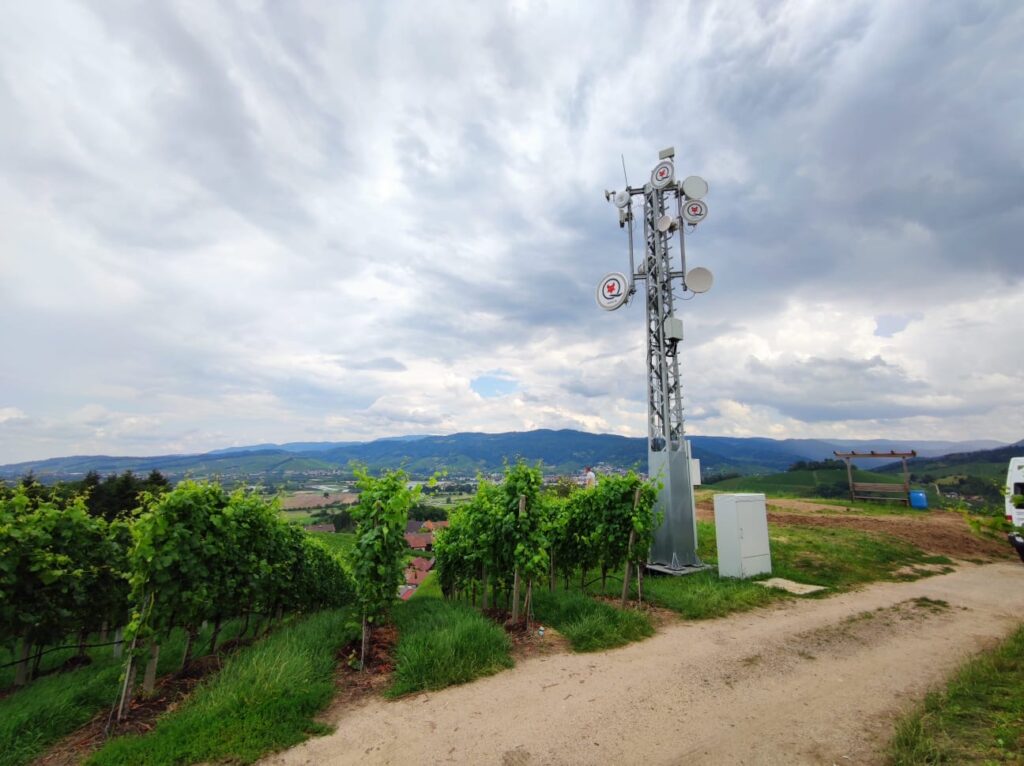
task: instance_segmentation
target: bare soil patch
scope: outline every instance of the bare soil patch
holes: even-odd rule
[[[375,626],[371,631],[370,641],[364,670],[360,669],[361,636],[337,651],[338,662],[335,677],[336,693],[330,705],[315,719],[321,722],[332,720],[344,709],[364,702],[370,698],[375,698],[390,685],[395,663],[394,656],[399,634],[393,624]]]
[[[358,502],[358,493],[343,493],[339,492],[329,493],[326,497],[320,492],[296,492],[281,499],[281,507],[285,510],[296,510],[322,508],[332,505],[339,504],[346,505]]]
[[[1012,552],[1005,542],[979,537],[973,533],[960,515],[941,511],[931,511],[920,516],[818,515],[810,513],[786,513],[768,512],[768,520],[770,524],[841,528],[887,534],[917,546],[926,552],[960,558],[979,558],[988,560],[1009,559]]]

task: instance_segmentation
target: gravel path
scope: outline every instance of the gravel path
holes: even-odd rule
[[[963,567],[950,574],[907,583],[884,583],[823,600],[805,600],[712,621],[670,624],[649,640],[617,650],[587,655],[563,654],[526,660],[513,670],[459,687],[389,702],[376,698],[337,713],[336,732],[264,760],[268,766],[351,764],[748,764],[880,764],[896,717],[944,680],[962,661],[999,641],[1024,620],[1024,567],[1016,562]]]

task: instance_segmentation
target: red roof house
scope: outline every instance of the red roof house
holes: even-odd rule
[[[410,548],[417,550],[430,550],[432,547],[432,534],[406,533],[405,536],[406,541]]]
[[[406,584],[417,586],[421,584],[429,576],[429,572],[421,571],[411,568],[406,570],[405,578]]]

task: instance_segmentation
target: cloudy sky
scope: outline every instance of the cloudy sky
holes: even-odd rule
[[[292,440],[360,440],[399,434],[563,428],[636,435],[646,432],[642,303],[604,313],[593,299],[601,275],[626,267],[626,239],[602,191],[623,187],[621,154],[634,186],[643,182],[664,146],[675,145],[678,176],[699,174],[710,182],[709,217],[687,240],[688,260],[715,272],[713,291],[684,303],[687,429],[700,435],[1019,439],[1024,437],[1024,8],[1017,0],[608,3],[58,2],[4,3],[0,26],[0,462],[82,453],[153,454]]]

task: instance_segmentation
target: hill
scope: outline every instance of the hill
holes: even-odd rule
[[[447,435],[386,438],[368,442],[296,442],[217,450],[199,455],[127,456],[72,456],[0,466],[0,479],[16,479],[31,471],[43,481],[81,479],[89,470],[105,475],[129,470],[142,474],[157,469],[170,478],[214,476],[253,481],[346,473],[352,461],[376,469],[403,467],[415,476],[428,476],[441,469],[457,476],[500,471],[505,460],[521,457],[529,461],[540,461],[553,473],[575,473],[588,464],[604,464],[617,467],[646,469],[647,451],[645,438],[564,430],[540,430],[491,434],[470,432]],[[833,450],[857,446],[874,449],[909,448],[909,442],[878,441],[871,442],[692,436],[693,456],[701,460],[704,474],[769,474],[784,471],[796,461],[830,457]]]
[[[917,476],[928,476],[939,479],[951,476],[965,475],[1004,482],[1009,461],[1013,457],[1024,456],[1024,439],[1016,444],[992,449],[950,453],[937,457],[921,457],[908,460],[908,467]],[[891,473],[900,471],[898,464],[882,467],[879,472]]]
[[[763,492],[769,494],[791,494],[803,496],[815,496],[817,488],[824,485],[831,488],[848,486],[846,469],[823,469],[789,471],[763,476],[747,476],[734,478],[715,483],[712,487],[717,491],[748,492]],[[855,470],[854,481],[898,484],[902,482],[901,476],[861,470]]]

